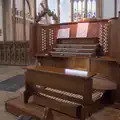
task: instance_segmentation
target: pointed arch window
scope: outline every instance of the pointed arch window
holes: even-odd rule
[[[73,9],[74,7],[73,12],[73,21],[79,21],[80,19],[85,17],[86,15],[87,17],[88,18],[96,17],[96,0],[87,0],[87,6],[85,5],[86,3],[85,4],[86,0],[73,0]],[[87,15],[84,14],[88,13],[87,14]],[[86,11],[87,9],[87,13]]]

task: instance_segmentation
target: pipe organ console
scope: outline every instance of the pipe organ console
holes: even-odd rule
[[[36,57],[41,66],[27,67],[27,70],[25,74],[26,85],[26,89],[24,93],[24,102],[28,104],[29,97],[34,95],[34,102],[39,105],[50,108],[50,109],[72,117],[72,118],[84,120],[88,117],[100,107],[105,98],[107,93],[111,93],[115,91],[117,100],[118,98],[119,84],[119,80],[120,76],[119,73],[119,57],[118,55],[120,47],[117,43],[119,43],[120,37],[119,33],[118,33],[120,21],[119,19],[112,19],[110,20],[100,20],[82,21],[78,23],[69,23],[50,25],[48,26],[36,24],[31,24],[30,45],[30,52],[32,56]]]

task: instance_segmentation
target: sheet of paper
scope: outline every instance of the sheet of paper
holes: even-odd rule
[[[88,75],[88,71],[79,70],[69,69],[65,69],[65,74],[70,75],[79,76],[83,77],[87,77]]]
[[[65,28],[67,29],[59,29],[58,32],[57,38],[69,38],[70,36],[70,28]]]
[[[77,29],[77,33],[76,37],[87,37],[88,31],[88,29],[89,23],[78,23]]]

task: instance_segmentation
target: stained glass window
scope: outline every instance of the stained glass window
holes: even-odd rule
[[[96,0],[88,0],[87,3],[87,7],[86,9],[85,6],[85,0],[74,0],[73,5],[74,3],[73,7],[74,5],[73,16],[73,20],[75,21],[79,21],[80,19],[85,17],[85,10],[87,9],[87,18],[97,17],[96,16]]]
[[[88,0],[87,6],[87,10],[88,16],[87,14],[88,18],[96,17],[96,0]]]

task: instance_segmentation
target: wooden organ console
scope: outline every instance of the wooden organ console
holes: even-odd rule
[[[62,68],[72,68],[72,69],[76,68],[80,68],[96,74],[96,73],[100,73],[106,76],[108,76],[112,79],[117,79],[115,78],[111,74],[113,71],[113,66],[117,66],[116,61],[119,62],[117,53],[113,47],[113,42],[117,44],[118,39],[112,39],[112,27],[115,26],[111,23],[114,21],[120,21],[115,19],[110,19],[112,20],[100,20],[82,21],[78,23],[69,23],[50,25],[48,26],[31,24],[31,30],[30,51],[31,55],[35,56],[42,66],[46,66]],[[86,37],[76,37],[77,34],[78,24],[84,24],[89,23]],[[70,33],[68,38],[57,38],[58,32],[61,29],[67,29],[69,28],[70,29]]]
[[[80,120],[84,120],[88,117],[93,113],[100,109],[106,101],[106,98],[110,99],[114,98],[113,102],[115,100],[119,100],[120,85],[119,81],[120,77],[119,60],[119,44],[120,36],[118,32],[120,24],[120,21],[117,17],[116,19],[106,20],[100,20],[82,21],[78,23],[69,23],[50,25],[47,26],[38,24],[31,24],[30,39],[30,52],[32,56],[36,57],[38,64],[34,66],[26,67],[25,78],[25,82],[24,103],[29,105],[29,100],[30,96],[34,96],[33,97],[34,104],[42,106],[46,109],[45,110],[42,120],[68,120],[68,118],[62,118],[61,115],[69,116],[69,120],[74,120],[78,119]],[[88,23],[87,34],[80,32],[85,37],[77,37],[78,30],[78,26],[82,24],[84,30],[84,24]],[[62,34],[68,37],[58,37],[61,28],[64,32]],[[53,113],[56,112],[62,114],[57,118]],[[116,97],[112,97],[114,91]],[[109,92],[110,98],[107,97]],[[51,115],[48,114],[52,111]],[[67,33],[69,29],[69,34]]]

